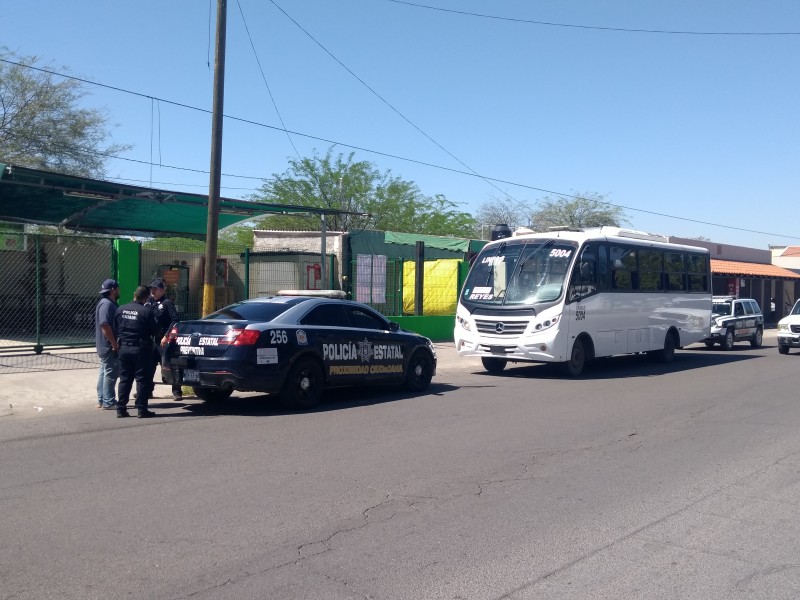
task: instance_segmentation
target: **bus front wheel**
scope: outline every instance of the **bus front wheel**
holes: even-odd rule
[[[582,373],[585,365],[586,357],[585,349],[583,341],[581,339],[577,339],[573,344],[569,359],[563,365],[564,371],[571,377],[577,377]]]
[[[482,357],[481,360],[484,367],[489,373],[496,374],[502,372],[505,368],[508,361],[505,359],[490,357]]]

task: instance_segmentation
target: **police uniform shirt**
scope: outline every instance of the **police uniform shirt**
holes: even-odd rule
[[[144,352],[151,352],[153,347],[153,336],[157,333],[158,325],[152,307],[135,302],[131,302],[118,308],[115,318],[120,351],[120,355]]]
[[[167,332],[170,325],[178,320],[178,313],[173,301],[168,298],[164,297],[157,301],[152,295],[145,305],[152,307],[155,314],[155,318],[158,324],[158,331],[156,335],[156,343],[160,342],[160,340]]]

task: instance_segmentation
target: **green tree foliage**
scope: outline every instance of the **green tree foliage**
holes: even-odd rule
[[[80,103],[86,93],[77,80],[61,79],[49,73],[32,69],[39,62],[37,57],[19,57],[4,48],[0,48],[0,58],[10,62],[0,62],[0,162],[88,177],[100,177],[104,175],[108,156],[129,150],[130,146],[106,143],[109,139],[107,116],[100,110],[79,107]]]
[[[629,224],[623,209],[618,206],[607,203],[602,195],[596,194],[581,194],[569,197],[560,196],[555,198],[546,197],[539,202],[539,208],[531,216],[531,227],[536,231],[545,231],[550,227],[565,226],[577,228],[586,227],[611,226],[621,226]]]
[[[250,199],[269,203],[331,209],[370,214],[366,216],[329,214],[325,219],[328,230],[345,232],[357,229],[373,229],[436,235],[468,237],[474,229],[474,219],[470,214],[457,210],[457,204],[440,195],[430,197],[423,195],[416,184],[391,175],[391,171],[381,172],[371,162],[354,160],[354,154],[333,156],[333,148],[323,157],[317,156],[289,160],[289,168],[282,174],[265,181],[260,190]],[[318,230],[320,226],[319,216],[275,215],[263,218],[254,223],[255,228],[290,230]],[[233,238],[238,236],[235,228],[225,233]]]

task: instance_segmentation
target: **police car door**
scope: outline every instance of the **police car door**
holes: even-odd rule
[[[355,305],[348,305],[346,309],[352,327],[350,340],[356,350],[359,374],[362,378],[364,383],[383,382],[402,379],[404,374],[404,364],[410,349],[404,346],[403,337],[389,330],[389,324],[380,314],[366,307]]]

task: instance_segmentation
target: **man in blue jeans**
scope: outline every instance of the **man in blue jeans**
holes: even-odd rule
[[[112,279],[106,279],[103,283],[100,291],[101,297],[96,307],[95,316],[96,349],[100,362],[98,381],[97,386],[98,408],[109,410],[116,409],[115,387],[119,372],[118,350],[119,350],[116,333],[115,315],[118,307],[116,302],[119,297],[119,283]]]

